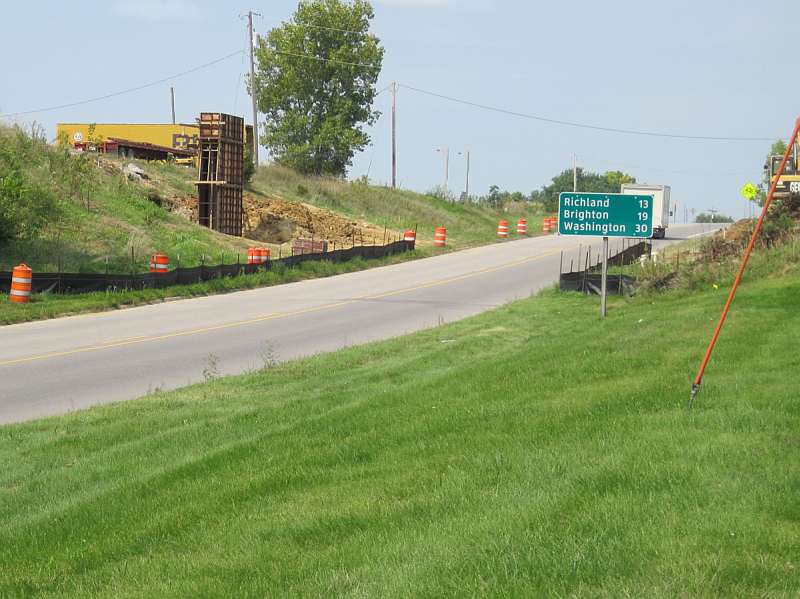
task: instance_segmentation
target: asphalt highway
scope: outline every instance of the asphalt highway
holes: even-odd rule
[[[507,242],[339,276],[203,298],[181,300],[127,309],[0,327],[0,423],[8,423],[85,408],[92,405],[136,398],[156,390],[172,389],[203,380],[203,371],[210,368],[225,376],[262,366],[265,351],[282,361],[399,335],[464,318],[528,296],[557,281],[562,252],[566,270],[572,258],[577,266],[579,245],[592,245],[595,256],[601,245],[601,238],[545,236]],[[671,225],[668,240],[655,242],[656,248],[713,230],[710,225]],[[611,239],[612,250],[621,242]]]

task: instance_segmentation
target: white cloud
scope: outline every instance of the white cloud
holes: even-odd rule
[[[198,13],[198,8],[193,0],[117,0],[111,4],[111,11],[119,16],[143,19],[155,21],[181,19],[188,20],[196,18]]]

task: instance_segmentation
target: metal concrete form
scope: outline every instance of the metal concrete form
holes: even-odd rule
[[[199,121],[199,166],[197,186],[198,190],[198,208],[199,224],[229,235],[241,236],[243,225],[242,191],[244,182],[243,173],[244,149],[243,143],[244,129],[243,118],[221,113],[202,112]]]

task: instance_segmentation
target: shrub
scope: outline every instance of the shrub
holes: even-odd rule
[[[0,131],[0,242],[16,239],[29,239],[34,237],[47,220],[50,212],[56,208],[55,193],[43,184],[40,178],[36,176],[37,161],[33,151],[34,147],[39,141],[20,130],[6,130]]]

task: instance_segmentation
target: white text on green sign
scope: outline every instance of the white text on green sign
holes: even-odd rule
[[[653,195],[640,195],[564,192],[559,196],[559,234],[566,235],[633,237],[648,238],[652,236]]]

